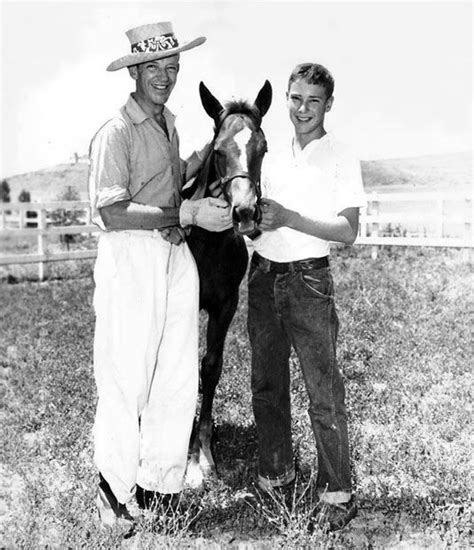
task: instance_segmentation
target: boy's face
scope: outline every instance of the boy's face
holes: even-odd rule
[[[304,138],[306,142],[320,138],[325,134],[324,125],[324,120],[326,112],[330,111],[333,101],[333,97],[327,98],[325,90],[322,86],[315,84],[310,84],[303,80],[292,82],[287,93],[287,103],[290,119],[294,125],[296,134]]]

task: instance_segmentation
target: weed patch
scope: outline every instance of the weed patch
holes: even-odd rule
[[[0,356],[2,439],[0,454],[0,523],[3,547],[10,548],[322,548],[350,548],[393,547],[404,542],[409,547],[471,547],[472,511],[469,462],[473,452],[469,427],[472,398],[470,331],[472,324],[472,266],[464,261],[459,251],[383,249],[375,262],[367,249],[335,249],[332,265],[336,287],[336,302],[341,323],[338,358],[345,377],[353,464],[360,511],[358,516],[345,530],[332,535],[316,528],[312,534],[306,528],[315,499],[313,474],[317,469],[314,441],[307,413],[308,404],[304,385],[295,355],[291,357],[293,428],[293,441],[300,479],[291,512],[281,503],[258,505],[247,500],[256,478],[257,444],[250,396],[250,353],[246,329],[246,287],[242,285],[240,306],[227,337],[223,375],[216,394],[214,446],[219,478],[210,480],[203,490],[186,490],[180,513],[171,518],[141,517],[137,535],[125,542],[116,531],[101,531],[96,519],[95,502],[97,475],[92,462],[91,430],[96,402],[92,365],[93,316],[91,262],[42,284],[19,278],[16,285],[0,282]],[[204,336],[206,317],[202,314],[199,328]]]

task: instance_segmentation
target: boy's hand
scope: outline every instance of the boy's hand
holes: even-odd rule
[[[262,200],[262,220],[259,225],[259,229],[268,231],[269,230],[274,230],[288,225],[291,211],[287,209],[277,202],[271,199],[266,198]]]
[[[223,191],[221,185],[221,181],[222,180],[218,179],[213,182],[209,184],[209,189],[211,196],[215,198],[219,198],[225,201]]]

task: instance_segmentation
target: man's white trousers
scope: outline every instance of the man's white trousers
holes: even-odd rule
[[[156,231],[117,231],[103,234],[99,238],[98,253],[94,274],[96,285],[94,300],[96,323],[94,346],[94,369],[98,394],[98,401],[94,429],[95,463],[119,501],[124,504],[133,496],[136,483],[145,489],[174,494],[181,490],[186,467],[188,447],[198,392],[198,345],[199,283],[196,265],[187,244],[171,245]]]

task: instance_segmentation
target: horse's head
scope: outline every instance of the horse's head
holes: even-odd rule
[[[253,232],[261,219],[261,213],[259,202],[261,196],[260,185],[260,178],[262,161],[267,148],[265,137],[261,127],[261,120],[268,110],[272,99],[272,88],[267,79],[253,104],[243,101],[235,101],[227,103],[224,108],[201,81],[200,88],[200,94],[202,103],[207,113],[215,122],[215,136],[213,144],[213,159],[215,174],[220,181],[220,186],[225,198],[231,204],[234,227],[240,234],[249,234]]]

